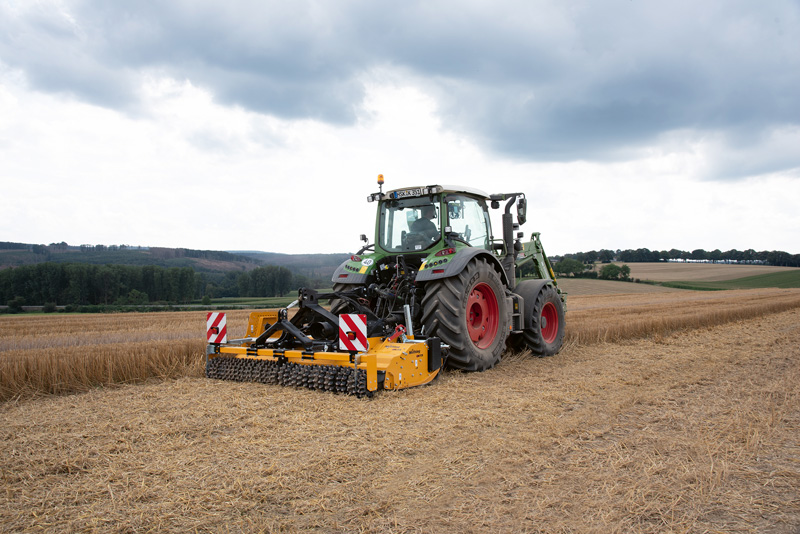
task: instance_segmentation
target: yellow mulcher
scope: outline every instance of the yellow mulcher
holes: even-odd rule
[[[335,298],[335,294],[319,295],[311,289],[301,289],[297,303],[299,308],[290,321],[287,310],[251,312],[247,329],[248,334],[262,333],[256,337],[232,340],[227,343],[212,343],[208,345],[206,374],[210,378],[278,384],[345,393],[360,397],[370,396],[378,389],[400,389],[425,384],[434,379],[442,368],[442,346],[439,338],[433,337],[418,341],[406,335],[405,326],[397,325],[392,336],[375,335],[376,330],[383,332],[381,321],[366,314],[346,314],[336,317],[318,303],[318,297]]]

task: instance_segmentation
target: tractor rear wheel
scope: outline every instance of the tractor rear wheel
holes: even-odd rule
[[[550,285],[545,285],[540,288],[537,284],[530,284],[522,281],[514,291],[524,298],[524,329],[515,345],[519,347],[527,347],[534,355],[542,357],[555,355],[560,351],[563,341],[565,324],[564,309],[561,299],[555,288]]]
[[[422,322],[425,336],[437,336],[450,347],[447,360],[448,367],[468,371],[481,371],[491,368],[500,360],[509,330],[510,319],[505,297],[505,288],[498,274],[486,260],[475,258],[457,276],[429,282],[422,302],[423,308]]]

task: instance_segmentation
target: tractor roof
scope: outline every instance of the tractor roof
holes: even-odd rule
[[[427,186],[407,187],[391,190],[383,194],[380,199],[402,198],[407,197],[423,196],[431,194],[446,193],[465,193],[487,199],[491,197],[483,191],[469,187],[449,185],[425,185]],[[378,200],[378,198],[373,198],[373,200]]]

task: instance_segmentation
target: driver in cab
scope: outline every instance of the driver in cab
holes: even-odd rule
[[[422,235],[430,241],[437,240],[440,234],[438,227],[433,221],[436,217],[436,213],[435,206],[431,204],[421,207],[421,217],[412,223],[410,228],[410,232]]]

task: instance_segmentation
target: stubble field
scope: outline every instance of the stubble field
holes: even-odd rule
[[[524,354],[507,354],[496,368],[480,374],[446,373],[431,386],[397,392],[383,392],[370,401],[307,390],[205,380],[201,377],[204,313],[0,319],[0,353],[4,384],[18,392],[0,405],[1,527],[5,531],[422,532],[766,532],[798,534],[800,520],[800,289],[705,292],[679,291],[572,296],[569,301],[567,342],[559,356],[539,360]],[[33,378],[37,366],[24,361],[72,368],[76,387],[98,365],[107,376],[132,374],[147,361],[162,379],[98,388],[72,395],[42,396],[35,391],[48,381]],[[245,312],[236,312],[228,319],[233,331],[244,328]],[[147,347],[172,347],[172,357],[159,360]]]

